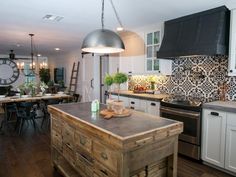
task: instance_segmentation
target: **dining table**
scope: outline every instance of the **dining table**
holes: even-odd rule
[[[46,101],[52,99],[60,99],[68,101],[68,102],[73,99],[73,96],[66,94],[62,93],[64,94],[53,94],[37,95],[33,96],[29,95],[15,96],[8,96],[1,98],[0,99],[0,105],[3,109],[5,113],[4,118],[1,123],[0,129],[0,133],[1,133],[3,126],[6,121],[7,117],[6,112],[6,105],[11,103],[28,102],[33,102]]]

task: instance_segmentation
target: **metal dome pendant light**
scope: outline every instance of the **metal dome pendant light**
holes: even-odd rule
[[[106,29],[104,29],[104,0],[102,0],[102,12],[101,17],[102,29],[98,29],[88,34],[85,38],[82,45],[82,51],[92,53],[101,53],[106,54],[113,53],[117,53],[121,52],[125,50],[125,47],[123,42],[118,34],[110,30]]]

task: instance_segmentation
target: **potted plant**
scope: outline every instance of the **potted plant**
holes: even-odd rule
[[[109,90],[108,88],[108,93],[109,95],[107,101],[106,99],[107,108],[108,110],[112,110],[112,102],[115,100],[112,100],[110,94],[111,96],[110,89],[111,85],[113,84],[113,80],[115,80],[112,78],[114,77],[108,74],[107,73],[104,79],[104,83],[108,86]]]
[[[119,72],[115,74],[113,78],[113,83],[116,84],[117,84],[118,88],[118,100],[113,102],[112,105],[113,103],[112,109],[113,109],[115,113],[119,114],[123,114],[122,113],[124,109],[124,102],[120,100],[120,85],[123,83],[127,82],[128,78],[128,77],[125,73],[121,73]]]
[[[41,68],[39,71],[40,80],[45,83],[48,83],[50,80],[50,70],[46,68]]]
[[[35,81],[31,81],[27,83],[26,82],[25,86],[28,90],[29,88],[30,94],[33,98],[36,94],[37,84]]]
[[[25,88],[26,90],[25,84],[22,84],[18,86],[18,88],[20,92],[20,97],[23,95],[25,95]]]
[[[42,95],[44,95],[46,90],[48,87],[48,85],[44,82],[40,82],[40,85],[39,86],[42,93]]]

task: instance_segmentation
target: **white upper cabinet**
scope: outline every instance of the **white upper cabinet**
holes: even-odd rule
[[[228,71],[228,75],[231,76],[236,76],[236,9],[233,9],[232,11],[231,9],[230,26],[230,30],[229,47],[229,54]]]
[[[128,31],[121,34],[121,37],[125,45],[125,51],[121,53],[115,57],[110,57],[110,63],[112,66],[117,62],[112,60],[115,58],[119,58],[119,71],[132,75],[139,74],[155,74],[172,75],[172,60],[157,59],[157,52],[160,47],[162,39],[162,32],[163,24],[159,24],[154,26],[142,28],[132,32]]]
[[[161,45],[162,37],[161,29],[159,30],[158,30],[146,33],[145,40],[146,47],[145,50],[145,71],[148,73],[160,73],[164,75],[171,75],[172,73],[172,60],[162,59],[157,58],[157,50],[158,52]]]

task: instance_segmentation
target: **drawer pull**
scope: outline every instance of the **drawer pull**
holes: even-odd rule
[[[82,154],[79,154],[81,158],[85,161],[90,165],[94,164],[93,163],[93,160],[90,158],[89,158]]]
[[[66,145],[70,148],[71,148],[71,144],[70,143],[66,143]]]
[[[80,143],[81,145],[85,145],[86,143],[86,139],[84,138],[80,138]]]
[[[211,112],[210,114],[214,116],[219,116],[219,113],[215,112]]]
[[[149,137],[147,138],[135,141],[135,144],[140,145],[142,145],[151,141],[152,139],[152,137]]]
[[[102,170],[102,168],[100,171],[107,176],[108,176],[108,174],[106,170]]]
[[[100,156],[101,154],[101,156],[104,160],[108,160],[107,154],[103,152],[101,152]]]
[[[134,107],[130,107],[130,109],[134,109]]]
[[[131,104],[135,104],[135,102],[131,101]]]
[[[151,103],[151,106],[156,106],[156,103]]]

